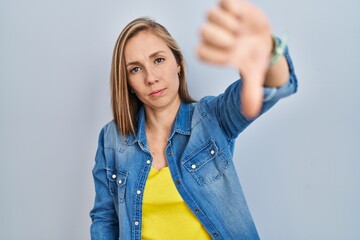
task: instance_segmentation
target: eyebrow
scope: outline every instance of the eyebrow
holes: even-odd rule
[[[160,51],[157,51],[149,55],[149,58],[153,58],[158,55],[162,53],[164,53],[166,52],[162,50],[158,50]],[[126,64],[126,66],[135,65],[137,65],[141,63],[138,61],[132,61],[134,62],[130,62]]]

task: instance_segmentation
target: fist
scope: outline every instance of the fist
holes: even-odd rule
[[[255,117],[259,112],[262,105],[263,91],[263,87],[273,45],[272,33],[270,23],[265,14],[255,5],[247,1],[241,0],[221,0],[218,6],[208,11],[207,20],[200,32],[201,37],[201,41],[197,49],[197,54],[199,58],[209,63],[231,66],[239,70],[243,81],[243,86],[241,96],[243,113],[248,117]]]

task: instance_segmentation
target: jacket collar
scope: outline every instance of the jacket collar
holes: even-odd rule
[[[171,130],[168,140],[170,141],[173,136],[175,132],[181,134],[186,135],[190,135],[191,131],[191,120],[193,109],[193,105],[181,102],[178,112]],[[132,135],[127,137],[126,143],[130,145],[136,143],[134,142],[139,142],[140,146],[147,149],[146,131],[146,117],[144,107],[142,106],[139,111],[137,121],[138,119],[137,126],[137,132],[135,136]]]

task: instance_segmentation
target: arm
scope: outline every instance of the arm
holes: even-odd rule
[[[273,47],[273,41],[270,23],[264,13],[256,6],[248,1],[240,0],[220,0],[219,6],[209,11],[207,21],[201,31],[202,40],[198,48],[198,56],[205,61],[210,63],[231,66],[239,70],[243,79],[243,83],[241,96],[242,108],[243,113],[249,118],[254,118],[259,114],[261,109],[263,96],[263,87],[280,87],[288,81],[289,77],[289,66],[284,56],[277,63],[269,67],[269,64]]]
[[[118,218],[114,204],[113,196],[110,194],[107,176],[106,161],[105,157],[103,140],[104,136],[104,128],[100,134],[99,139],[99,143],[96,155],[95,161],[95,165],[93,169],[93,174],[96,194],[95,199],[94,207],[90,212],[90,216],[92,220],[91,229],[91,240],[114,240],[119,238],[119,233]]]
[[[286,56],[282,56],[277,63],[269,67],[266,73],[265,77],[264,86],[267,87],[277,88],[282,86],[288,81],[289,77],[289,66],[285,57]]]
[[[224,93],[215,98],[209,102],[209,109],[214,109],[216,118],[224,131],[229,138],[232,139],[236,138],[245,128],[253,122],[257,118],[249,118],[243,114],[241,100],[241,96],[243,81],[240,79],[229,86]],[[279,88],[275,85],[263,87],[263,96],[261,109],[257,117],[264,113],[277,103],[282,98],[289,96],[297,91],[297,80],[291,58],[290,57],[287,47],[284,54],[284,60],[286,61],[287,71],[289,73],[288,78]]]

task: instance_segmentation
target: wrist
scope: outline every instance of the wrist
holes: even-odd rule
[[[273,48],[271,54],[271,56],[269,62],[269,67],[277,63],[284,54],[286,49],[287,37],[287,35],[286,34],[283,41],[279,38],[274,36],[272,37],[273,41]]]

